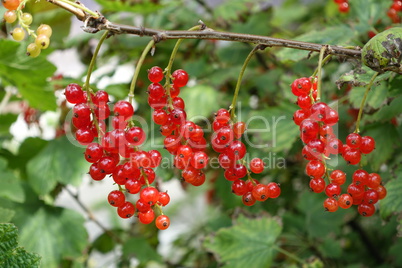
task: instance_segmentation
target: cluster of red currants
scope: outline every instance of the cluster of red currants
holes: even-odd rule
[[[365,171],[361,169],[357,170],[353,175],[352,183],[347,188],[347,193],[341,195],[341,187],[346,181],[346,174],[340,170],[333,170],[330,175],[325,161],[332,155],[336,155],[340,154],[348,164],[355,165],[360,163],[361,158],[361,154],[369,154],[375,149],[375,142],[373,138],[369,136],[362,137],[356,133],[352,133],[347,136],[345,145],[336,136],[333,130],[333,126],[338,122],[339,118],[338,113],[323,102],[315,102],[317,82],[315,78],[308,78],[304,77],[295,80],[291,86],[292,93],[299,98],[297,103],[301,109],[297,110],[294,114],[293,119],[296,125],[300,126],[300,137],[305,145],[302,151],[303,156],[308,162],[305,169],[306,173],[311,179],[309,184],[312,191],[318,193],[325,191],[328,197],[324,202],[324,206],[327,211],[333,212],[337,210],[339,206],[342,208],[349,208],[353,204],[358,205],[358,210],[361,215],[366,216],[371,216],[375,210],[374,204],[380,199],[384,198],[386,194],[386,190],[381,184],[381,177],[375,173],[369,174]],[[378,195],[378,198],[373,197],[375,191]],[[328,185],[324,178],[328,178]]]
[[[202,170],[208,165],[208,156],[205,151],[207,142],[204,137],[204,132],[200,126],[187,119],[184,100],[179,96],[180,92],[180,88],[184,87],[188,81],[188,75],[186,71],[179,69],[173,72],[171,78],[169,77],[164,87],[160,84],[164,76],[163,70],[157,66],[153,66],[148,72],[148,78],[151,83],[148,87],[148,103],[154,109],[152,117],[154,122],[159,125],[161,134],[165,136],[164,143],[164,147],[170,154],[174,155],[173,165],[180,170],[183,180],[195,186],[201,186],[205,181],[205,174]],[[172,83],[169,82],[172,78]]]
[[[391,6],[390,7],[387,12],[387,16],[391,19],[393,23],[399,23],[401,22],[401,18],[398,13],[402,11],[402,1],[400,0],[393,0],[393,2]]]
[[[155,187],[149,186],[155,181],[155,174],[154,170],[161,162],[161,154],[156,150],[144,151],[139,148],[145,141],[146,135],[142,128],[134,125],[130,119],[135,112],[130,102],[122,100],[116,102],[113,108],[114,116],[112,120],[112,130],[106,132],[106,125],[105,120],[110,117],[109,96],[107,92],[100,90],[89,96],[78,84],[69,84],[65,90],[66,100],[74,105],[72,123],[76,127],[75,138],[81,145],[86,145],[85,158],[91,164],[89,172],[92,179],[98,181],[102,180],[109,174],[120,189],[112,191],[108,196],[108,200],[111,205],[117,208],[118,215],[122,218],[131,218],[137,210],[140,223],[150,224],[155,218],[154,208],[157,208],[160,214],[156,219],[155,223],[158,229],[167,229],[170,223],[169,219],[162,211],[162,207],[169,203],[170,197],[166,192],[159,192]],[[139,194],[139,198],[135,204],[127,200],[124,192],[131,194]],[[93,142],[96,137],[99,142]]]
[[[348,1],[349,0],[334,0],[335,3],[339,5],[338,6],[339,12],[344,13],[348,13],[350,8]]]
[[[213,130],[214,132],[211,138],[211,144],[213,149],[219,153],[219,165],[225,170],[224,175],[227,180],[232,181],[232,192],[237,195],[242,196],[242,200],[245,205],[250,206],[254,205],[258,201],[264,201],[270,198],[276,198],[280,195],[281,191],[278,183],[271,182],[266,185],[261,183],[257,180],[252,178],[250,173],[258,174],[264,172],[264,163],[262,159],[258,158],[253,158],[249,164],[249,170],[245,165],[246,162],[243,159],[247,153],[246,146],[240,140],[246,129],[246,124],[242,120],[232,124],[229,111],[225,109],[219,109],[215,115],[215,118],[213,122]],[[242,180],[247,174],[247,180]]]

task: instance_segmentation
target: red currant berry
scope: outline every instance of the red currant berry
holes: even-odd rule
[[[297,89],[300,93],[300,94],[304,95],[308,95],[309,94],[311,89],[312,89],[312,84],[309,78],[303,77],[295,80],[295,85]]]
[[[370,173],[367,180],[367,184],[366,185],[370,188],[375,189],[381,185],[382,179],[380,175],[376,173]]]
[[[309,110],[298,109],[293,115],[293,120],[295,124],[299,126],[305,119],[309,118],[309,117],[311,114]]]
[[[138,218],[141,223],[145,224],[149,224],[154,220],[155,216],[153,209],[150,209],[145,212],[139,212],[138,214]]]
[[[173,84],[178,87],[182,87],[186,85],[188,81],[189,78],[187,72],[181,69],[177,69],[179,70],[175,70],[172,75],[173,80]]]
[[[378,199],[381,200],[385,198],[387,194],[387,190],[386,189],[383,185],[380,185],[376,188],[374,189],[377,191],[378,195]]]
[[[87,127],[85,128],[81,128],[76,131],[75,136],[77,141],[81,144],[86,145],[92,142],[95,137],[92,131]]]
[[[249,192],[245,193],[242,197],[242,200],[243,204],[247,206],[251,206],[255,204],[256,200],[253,196],[251,192]]]
[[[98,163],[94,163],[90,166],[89,173],[89,174],[93,180],[99,181],[105,178],[106,174],[105,172],[98,167]]]
[[[148,70],[148,78],[151,82],[155,83],[159,83],[163,78],[163,72],[162,68],[158,67],[159,66],[155,66]]]
[[[353,204],[353,199],[351,195],[349,194],[343,194],[339,196],[338,201],[339,207],[346,209],[350,208]]]
[[[145,213],[151,209],[151,208],[150,204],[146,203],[144,200],[140,199],[138,199],[135,206],[138,212]]]
[[[131,128],[126,132],[125,137],[129,143],[133,146],[139,146],[143,144],[146,138],[145,134],[142,128],[135,126]]]
[[[65,96],[67,101],[73,104],[84,103],[86,102],[85,95],[84,97],[84,92],[81,87],[78,84],[72,83],[68,85],[65,90]]]
[[[215,114],[215,121],[217,121],[221,124],[227,124],[230,119],[230,114],[228,110],[221,108]]]
[[[161,84],[157,83],[153,83],[149,85],[148,88],[147,92],[148,92],[150,98],[157,99],[158,99],[162,98],[165,94],[165,90],[163,86]]]
[[[348,13],[349,11],[349,6],[348,2],[344,2],[340,4],[339,5],[339,12],[342,13]]]
[[[372,137],[368,136],[363,136],[361,139],[361,143],[359,148],[360,152],[364,154],[368,154],[372,152],[375,148],[375,141]]]
[[[111,205],[115,207],[120,207],[124,205],[125,201],[125,197],[123,193],[124,192],[122,192],[118,190],[114,190],[108,194],[108,201],[110,204]]]
[[[233,172],[236,176],[238,178],[242,178],[246,176],[247,174],[247,168],[242,164],[236,164],[233,168]]]
[[[198,151],[197,153],[196,151],[191,159],[191,164],[194,168],[198,169],[202,169],[206,167],[208,163],[208,156],[205,152],[201,151]]]
[[[231,159],[234,160],[239,160],[243,158],[245,156],[246,152],[246,148],[244,144],[240,141],[238,140],[234,140],[229,146],[226,151],[227,156]]]
[[[153,205],[158,201],[159,197],[159,191],[155,188],[151,186],[149,186],[141,190],[140,195],[140,199],[144,200],[144,202],[148,203],[151,205]]]
[[[155,223],[156,227],[161,230],[164,230],[168,228],[170,224],[170,220],[168,216],[164,215],[160,215],[156,218]]]
[[[90,143],[87,147],[85,151],[85,158],[88,162],[93,163],[97,162],[103,155],[103,148],[97,143]]]
[[[150,168],[154,168],[159,166],[161,162],[162,158],[161,153],[159,151],[155,150],[150,150],[148,153],[150,157],[151,162],[150,167]]]
[[[361,152],[356,149],[352,149],[345,151],[342,155],[345,160],[348,164],[355,165],[359,163],[361,159]]]
[[[269,194],[267,185],[261,184],[259,184],[254,186],[252,192],[251,192],[253,197],[257,200],[260,201],[264,201],[268,199],[269,198]]]
[[[93,103],[97,106],[102,106],[102,107],[106,106],[109,101],[109,95],[106,91],[100,90],[99,91],[98,90],[93,98]]]
[[[379,195],[377,191],[373,189],[367,189],[369,190],[365,191],[363,198],[363,203],[372,204],[373,204],[377,203],[379,199]]]
[[[236,122],[233,126],[233,132],[234,136],[236,139],[240,139],[240,138],[244,133],[246,129],[246,124],[245,122],[239,121],[240,122]]]
[[[342,152],[343,146],[342,141],[336,138],[334,138],[330,140],[327,145],[328,152],[331,154],[336,155]]]
[[[322,178],[314,178],[310,180],[309,185],[310,189],[314,192],[316,193],[320,193],[324,191],[326,186],[325,180]]]
[[[375,212],[375,208],[373,204],[362,203],[358,205],[358,210],[359,214],[360,214],[365,217],[369,217],[373,215]]]
[[[232,192],[236,195],[241,196],[245,194],[248,190],[245,181],[238,179],[237,179],[233,181],[232,186]]]
[[[313,161],[309,161],[309,162],[306,166],[306,174],[312,178],[319,178],[323,176],[325,172],[325,166],[323,163],[323,162],[316,160],[311,160]]]
[[[185,103],[183,99],[179,97],[176,97],[172,99],[172,104],[174,108],[183,109],[185,108]]]
[[[176,154],[178,149],[181,145],[180,139],[178,136],[170,135],[164,139],[164,146],[170,153],[175,155]]]
[[[250,171],[257,174],[262,173],[264,170],[264,163],[262,159],[258,158],[253,158],[250,162]]]
[[[180,92],[180,87],[176,86],[177,85],[172,85],[170,88],[170,95],[172,99],[178,96],[179,96]]]
[[[310,110],[311,112],[311,118],[314,120],[318,121],[325,122],[328,112],[329,114],[329,109],[330,109],[326,103],[320,102],[318,102],[312,105]]]
[[[347,191],[353,198],[355,200],[359,199],[363,199],[364,193],[364,186],[362,185],[357,185],[353,183],[348,186]]]
[[[136,194],[140,192],[141,188],[142,185],[138,179],[127,179],[125,183],[125,187],[128,193],[132,194]]]
[[[268,187],[269,197],[271,198],[275,198],[279,197],[279,196],[281,193],[281,189],[279,184],[274,182],[270,182],[269,184],[268,182],[267,189]]]
[[[117,116],[121,116],[125,118],[126,120],[133,116],[134,112],[134,110],[132,106],[128,101],[120,100],[114,106],[114,114]]]
[[[342,185],[346,182],[346,173],[340,170],[333,170],[330,175],[331,183],[335,184]]]
[[[361,185],[365,186],[367,184],[369,175],[367,171],[359,169],[355,171],[352,177],[353,183],[355,183],[357,185],[361,184]]]
[[[331,183],[327,185],[325,189],[325,192],[328,197],[335,197],[339,196],[341,192],[341,188],[340,185],[332,183]]]
[[[312,106],[312,101],[309,95],[299,95],[297,99],[297,105],[302,109],[310,109]]]
[[[359,134],[355,133],[350,133],[346,138],[346,144],[351,148],[355,148],[355,149],[360,147],[361,143],[361,136]]]
[[[96,116],[98,120],[103,120],[107,119],[110,115],[110,109],[108,105],[104,106],[98,106],[96,107],[94,113],[95,111],[95,116]]]
[[[334,212],[337,211],[339,204],[338,206],[338,201],[334,198],[332,197],[327,198],[324,202],[323,205],[326,211],[330,212]]]
[[[129,218],[133,216],[135,211],[135,209],[134,205],[130,202],[126,201],[123,205],[117,208],[117,212],[120,217],[123,218]]]
[[[186,112],[182,109],[173,109],[170,114],[170,117],[173,123],[176,124],[180,125],[185,123],[187,117]]]
[[[158,203],[163,206],[166,206],[170,201],[170,197],[168,193],[166,192],[159,192],[159,194]]]

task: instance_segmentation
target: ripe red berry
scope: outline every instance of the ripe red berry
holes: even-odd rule
[[[344,151],[342,155],[345,160],[348,164],[355,165],[359,163],[361,159],[361,155],[360,151],[357,150],[359,149],[351,149]]]
[[[144,213],[151,209],[151,205],[147,203],[143,200],[142,199],[138,199],[135,206],[138,212]]]
[[[144,200],[144,202],[148,203],[151,205],[153,205],[158,201],[159,197],[159,191],[155,188],[151,186],[150,186],[143,188],[140,193],[140,199]]]
[[[352,196],[354,200],[363,199],[364,193],[364,186],[362,185],[357,185],[353,183],[347,187],[347,192]]]
[[[348,13],[349,11],[349,6],[348,2],[344,2],[340,4],[339,5],[339,12],[342,13]]]
[[[161,153],[159,151],[155,150],[150,150],[148,153],[150,157],[151,162],[150,167],[150,168],[154,168],[159,166],[161,162],[162,158]]]
[[[312,160],[306,165],[306,169],[305,170],[307,175],[311,177],[312,178],[319,178],[323,176],[325,172],[325,166],[323,163],[323,162],[316,160]]]
[[[325,180],[322,178],[313,178],[312,180],[311,178],[309,185],[311,190],[316,193],[320,193],[324,191],[326,186]]]
[[[231,143],[230,143],[228,148],[226,149],[226,153],[229,158],[233,160],[239,160],[243,158],[245,156],[246,152],[246,148],[244,144],[241,141],[237,140],[236,140]]]
[[[346,182],[346,173],[340,170],[333,170],[330,175],[331,182],[335,184],[342,185]]]
[[[310,109],[312,106],[312,101],[309,95],[300,95],[299,97],[298,95],[297,101],[297,105],[302,109]]]
[[[194,168],[198,169],[202,169],[205,168],[208,163],[208,156],[205,152],[201,151],[197,151],[199,152],[195,152],[191,159],[191,164]]]
[[[156,218],[155,223],[156,227],[161,230],[164,230],[168,228],[170,224],[170,220],[168,216],[164,215],[160,215]]]
[[[93,163],[97,162],[103,155],[103,148],[97,143],[90,143],[87,147],[85,151],[85,158],[88,162]]]
[[[170,201],[170,197],[168,193],[166,192],[159,192],[159,194],[158,203],[163,206],[166,206]]]
[[[245,194],[248,191],[247,186],[245,181],[238,179],[237,179],[233,181],[232,186],[232,192],[236,195],[241,196]]]
[[[264,170],[264,163],[262,159],[258,158],[253,158],[250,162],[250,171],[257,174],[262,173]]]
[[[122,192],[118,190],[114,190],[108,194],[108,201],[110,204],[111,205],[115,207],[120,207],[124,205],[125,201],[125,197],[123,193],[124,192]]]
[[[93,98],[93,103],[97,106],[102,106],[102,107],[106,106],[109,101],[109,95],[106,91],[100,90],[99,91],[98,90]]]
[[[181,69],[177,69],[179,70],[175,70],[172,75],[173,80],[173,84],[178,87],[182,87],[186,85],[188,81],[189,78],[187,72]]]
[[[341,188],[340,185],[333,183],[331,183],[327,185],[325,189],[325,192],[328,197],[335,197],[339,196],[341,192]]]
[[[367,184],[369,175],[367,171],[359,169],[354,172],[352,177],[353,183],[357,184],[358,185],[360,184],[364,186]]]
[[[261,184],[259,184],[254,186],[251,193],[254,198],[259,201],[264,201],[268,199],[269,198],[269,194],[267,185]]]
[[[312,84],[309,78],[305,77],[301,77],[303,78],[296,79],[294,82],[297,89],[300,93],[301,94],[305,95],[309,94],[311,89],[312,89]]]
[[[153,83],[149,85],[148,88],[147,93],[148,91],[149,97],[150,97],[154,99],[158,99],[162,98],[165,94],[165,90],[163,86],[161,84],[157,83]]]
[[[365,217],[369,217],[373,215],[375,212],[375,208],[373,204],[362,203],[358,205],[358,210],[359,214],[360,214]]]
[[[361,143],[359,148],[360,152],[364,154],[368,154],[372,152],[375,148],[375,140],[370,136],[363,136],[361,139]]]
[[[379,195],[377,191],[373,189],[368,189],[368,190],[364,192],[363,201],[363,203],[372,204],[373,204],[377,203],[379,199]]]
[[[274,182],[271,182],[267,184],[268,191],[270,199],[271,198],[275,198],[279,197],[279,196],[281,193],[281,189],[279,184]]]
[[[233,173],[235,174],[237,178],[242,178],[246,176],[247,174],[247,168],[242,164],[237,164],[231,169],[233,169]]]
[[[117,212],[120,217],[123,218],[129,218],[133,216],[135,211],[135,209],[134,205],[130,202],[126,201],[123,205],[117,208]]]
[[[86,145],[92,142],[95,137],[92,131],[87,127],[83,128],[81,128],[76,131],[75,136],[77,141],[81,144]]]
[[[132,194],[136,194],[140,192],[142,185],[138,179],[134,179],[130,178],[131,179],[127,179],[125,183],[125,187],[128,193]]]
[[[361,143],[361,136],[359,134],[355,133],[350,133],[346,138],[346,144],[351,148],[355,148],[355,149],[360,147]]]
[[[73,104],[83,103],[86,102],[85,95],[84,97],[84,92],[81,87],[78,84],[72,83],[68,85],[65,90],[65,96],[67,101]]]
[[[383,185],[380,185],[376,188],[374,189],[377,191],[378,195],[378,199],[381,200],[385,198],[387,194],[387,190],[386,189]]]
[[[380,175],[376,173],[370,173],[367,180],[367,186],[370,188],[375,189],[381,185],[382,179]]]
[[[120,100],[114,106],[114,114],[117,116],[121,116],[125,118],[126,120],[133,116],[134,112],[134,110],[132,106],[128,101]]]
[[[139,212],[138,214],[138,218],[141,223],[145,224],[149,224],[154,220],[155,216],[153,209],[150,209],[145,212]]]
[[[172,99],[172,104],[174,108],[183,109],[185,108],[185,103],[183,99],[179,97],[176,97]]]
[[[155,83],[159,83],[163,78],[163,72],[162,68],[158,67],[159,66],[155,66],[148,70],[148,78],[151,82]]]
[[[230,119],[230,114],[228,110],[221,108],[215,114],[215,121],[216,121],[222,124],[227,124]]]
[[[133,146],[139,146],[143,144],[146,138],[146,136],[142,128],[140,127],[135,126],[131,128],[125,133],[125,137],[129,143]]]
[[[89,174],[93,180],[99,181],[105,178],[106,174],[105,172],[98,167],[98,163],[94,163],[90,166],[89,173]]]
[[[339,196],[338,201],[339,207],[346,209],[350,208],[353,204],[353,199],[350,194],[343,194]]]
[[[339,204],[338,206],[338,201],[334,198],[332,197],[327,198],[324,202],[323,205],[326,211],[331,212],[335,212],[338,208]]]
[[[253,196],[251,192],[247,192],[242,196],[242,200],[243,204],[247,206],[251,206],[255,204],[256,200]]]
[[[305,119],[309,118],[310,114],[310,110],[306,110],[300,109],[293,114],[293,120],[295,124],[299,126]]]
[[[173,123],[176,124],[180,125],[185,123],[187,117],[186,112],[182,109],[180,109],[176,108],[178,109],[173,109],[170,114],[170,117]]]
[[[239,121],[234,124],[233,125],[233,133],[235,138],[238,139],[243,135],[246,129],[246,123],[241,121]]]
[[[2,3],[5,8],[9,10],[16,10],[20,4],[20,0],[2,0]]]

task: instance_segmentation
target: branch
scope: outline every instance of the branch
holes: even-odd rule
[[[45,0],[62,8],[63,8],[77,16],[78,19],[85,22],[84,31],[91,33],[95,33],[102,30],[106,30],[113,34],[130,34],[140,36],[148,36],[152,37],[156,43],[164,40],[173,39],[200,39],[217,40],[248,43],[259,44],[269,47],[286,47],[295,49],[319,52],[323,46],[327,46],[326,54],[330,54],[340,56],[356,58],[361,58],[361,53],[360,48],[352,49],[336,46],[283,39],[265,36],[226,32],[216,31],[207,27],[204,30],[195,32],[193,31],[168,31],[113,23],[102,16],[98,17],[94,17],[77,8],[72,6],[67,3],[60,0]]]

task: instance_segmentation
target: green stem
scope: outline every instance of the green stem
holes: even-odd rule
[[[241,83],[247,66],[249,62],[253,56],[257,51],[261,49],[265,49],[265,47],[260,45],[258,45],[254,47],[245,60],[239,74],[236,86],[235,91],[232,102],[229,108],[229,109],[231,112],[231,117],[232,121],[236,121],[234,119],[236,118],[235,111],[236,103],[240,88]]]
[[[164,88],[166,89],[166,93],[168,97],[168,104],[169,108],[173,108],[172,102],[172,98],[170,96],[170,90],[171,86],[170,82],[171,78],[171,72],[173,64],[174,61],[179,48],[184,39],[178,39],[173,49],[167,66],[165,69],[165,83]],[[202,25],[197,25],[187,30],[189,31],[193,31],[200,30],[202,27]]]
[[[99,18],[99,14],[98,14],[87,8],[81,5],[74,2],[72,2],[68,0],[58,0],[59,2],[63,2],[75,7],[91,15],[95,18]]]
[[[322,73],[323,57],[325,52],[327,48],[326,46],[323,46],[320,51],[318,67],[317,70],[318,68],[317,74],[318,78],[317,85],[317,102],[319,102],[321,98],[321,87]]]
[[[377,77],[379,73],[377,71],[372,77],[368,85],[367,86],[362,100],[359,111],[356,123],[356,127],[354,133],[359,133],[360,131],[359,127],[360,125],[361,118],[364,106],[369,92],[374,82],[376,77]]]
[[[94,68],[97,56],[104,41],[107,37],[109,33],[109,31],[105,31],[102,36],[98,43],[93,55],[88,69],[87,74],[86,80],[84,85],[83,88],[88,91],[92,91],[91,90],[89,87],[90,83],[90,79],[93,69]],[[90,94],[88,94],[88,100],[90,100]]]
[[[133,102],[135,86],[142,66],[145,59],[147,55],[151,49],[155,44],[154,40],[151,40],[147,45],[143,51],[139,59],[135,68],[135,71],[130,85],[129,94],[129,102],[131,103]]]
[[[301,259],[294,254],[284,249],[283,249],[280,247],[274,244],[273,247],[274,249],[292,259],[293,259],[298,262],[302,264],[306,264],[306,262],[302,259]]]
[[[325,64],[327,62],[332,58],[332,55],[327,55],[322,61],[322,65],[319,66],[321,66]],[[312,75],[312,77],[315,77],[317,74],[319,68],[317,67]]]

